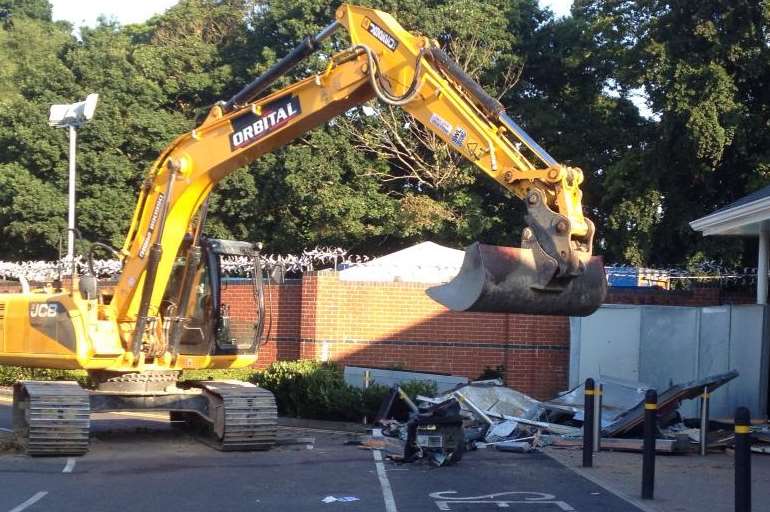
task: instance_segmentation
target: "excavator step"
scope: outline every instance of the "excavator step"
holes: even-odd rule
[[[45,456],[82,455],[88,451],[90,426],[90,410],[89,393],[74,382],[53,382],[23,381],[15,384],[14,391],[13,422],[18,441],[29,456]]]

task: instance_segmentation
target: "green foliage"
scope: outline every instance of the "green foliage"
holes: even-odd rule
[[[360,402],[360,391],[346,384],[339,368],[332,363],[319,363],[308,359],[294,362],[277,362],[255,376],[257,383],[275,394],[280,414],[304,418],[357,420],[361,419]]]
[[[86,372],[81,370],[62,370],[31,368],[12,366],[0,365],[0,386],[12,386],[15,382],[23,380],[34,380],[51,381],[55,380],[76,381],[83,385],[87,385],[88,381],[88,377]]]
[[[693,2],[577,0],[572,11],[594,43],[593,54],[604,63],[622,99],[639,87],[649,96],[649,104],[657,119],[640,144],[607,170],[607,182],[614,181],[612,193],[605,197],[605,206],[610,212],[607,245],[616,260],[653,264],[684,263],[700,258],[726,258],[726,263],[751,265],[751,261],[741,261],[741,250],[736,251],[734,240],[707,240],[690,230],[688,223],[770,182],[765,172],[770,156],[770,143],[767,86],[770,81],[770,55],[767,44],[767,27],[770,20],[770,6],[767,2],[715,0]]]
[[[360,421],[365,416],[371,418],[375,416],[383,400],[389,392],[388,387],[373,383],[366,389],[359,389],[345,383],[341,368],[332,363],[323,363],[309,360],[291,361],[283,361],[274,363],[263,371],[254,374],[253,381],[274,393],[280,413],[286,415],[307,418],[335,420]],[[436,393],[435,384],[416,381],[402,383],[402,389],[413,398],[418,394],[433,397]]]
[[[432,397],[436,396],[437,392],[437,387],[435,382],[413,380],[400,383],[400,387],[413,401],[417,395]]]
[[[390,388],[374,383],[364,390],[345,384],[342,369],[332,363],[323,363],[309,360],[275,362],[263,371],[250,368],[223,370],[185,370],[180,377],[181,381],[230,379],[252,382],[271,391],[275,395],[279,413],[287,416],[338,421],[359,421],[365,417],[373,418],[379,409],[380,405],[389,392]],[[0,365],[0,386],[10,386],[21,380],[74,380],[85,386],[91,385],[86,371],[80,370],[60,370],[38,369]],[[436,384],[417,381],[402,383],[402,388],[413,400],[416,395],[436,396]]]
[[[256,372],[253,368],[242,368],[240,369],[221,369],[213,370],[209,369],[195,370],[184,370],[180,376],[180,381],[205,380],[233,380],[252,381]]]
[[[561,162],[583,168],[586,211],[597,226],[597,247],[611,263],[670,264],[713,258],[751,265],[731,241],[702,239],[687,223],[770,182],[770,99],[767,95],[770,73],[767,27],[770,22],[769,3],[746,0],[706,0],[694,2],[575,0],[571,17],[555,19],[534,0],[372,0],[365,3],[394,14],[407,29],[435,38],[465,69],[505,104],[509,113]],[[0,259],[54,258],[65,221],[68,146],[66,131],[46,127],[49,105],[79,100],[92,91],[101,94],[95,118],[78,131],[78,224],[86,240],[121,245],[145,171],[168,143],[196,125],[196,118],[272,65],[304,37],[329,23],[339,3],[316,0],[186,0],[144,23],[125,26],[106,20],[73,36],[70,24],[51,21],[51,6],[47,0],[0,0],[0,12],[11,13],[0,25],[0,245]],[[373,104],[378,115],[365,115],[357,108],[226,178],[213,194],[207,230],[215,236],[262,240],[272,252],[295,252],[312,245],[337,245],[374,256],[428,238],[457,247],[477,239],[507,246],[518,242],[524,214],[522,205],[441,144],[436,144],[402,112]],[[323,67],[329,54],[348,45],[342,30],[315,55],[275,84],[278,88]],[[647,96],[654,117],[644,119],[630,100],[639,93]],[[403,159],[378,147],[400,137]]]

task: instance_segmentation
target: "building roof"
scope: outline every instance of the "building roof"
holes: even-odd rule
[[[755,236],[762,230],[770,230],[770,185],[748,195],[708,215],[690,222],[691,229],[702,232],[704,236],[715,235],[722,235]]]
[[[339,276],[341,281],[410,282],[437,284],[450,281],[459,271],[464,257],[464,251],[446,247],[430,242],[424,242],[407,248],[340,271]]]

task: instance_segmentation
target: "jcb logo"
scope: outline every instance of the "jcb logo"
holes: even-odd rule
[[[58,304],[54,303],[36,303],[34,304],[30,304],[30,317],[37,318],[50,318],[58,316]]]

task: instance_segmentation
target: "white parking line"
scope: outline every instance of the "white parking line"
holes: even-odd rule
[[[8,429],[6,428],[0,427],[0,432],[7,432],[12,433],[13,431],[12,429]]]
[[[76,459],[71,457],[69,458],[68,458],[64,468],[63,467],[62,473],[72,473],[76,464]]]
[[[391,486],[383,463],[382,455],[380,450],[375,449],[372,450],[378,477],[381,486],[385,504],[386,512],[397,512],[397,509]],[[381,432],[376,428],[373,432],[373,437],[377,438],[382,436]]]
[[[49,493],[46,491],[42,491],[37,493],[33,496],[24,502],[9,511],[10,512],[20,512],[26,509],[40,500],[45,497]]]

